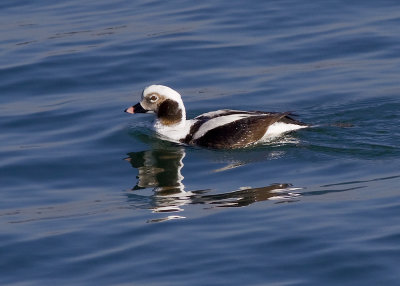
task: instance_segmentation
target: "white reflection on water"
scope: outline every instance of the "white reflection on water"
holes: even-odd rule
[[[145,207],[157,213],[183,212],[186,205],[199,204],[203,205],[207,208],[214,207],[240,207],[247,206],[254,203],[267,200],[284,201],[294,201],[299,195],[299,188],[295,188],[290,184],[286,183],[280,184],[274,184],[262,187],[255,188],[248,186],[243,186],[230,192],[219,194],[210,194],[211,190],[185,190],[185,186],[183,180],[182,170],[184,166],[183,160],[186,155],[184,147],[175,147],[173,148],[154,149],[138,152],[131,152],[126,160],[138,171],[137,182],[128,195],[129,202],[134,204],[139,203],[141,207]],[[214,172],[219,172],[237,167],[246,163],[235,161],[220,169],[214,170]],[[168,217],[150,222],[155,222],[181,218],[185,216],[168,216]],[[141,193],[143,189],[152,189],[151,193],[147,195]],[[147,201],[147,205],[143,205],[143,201]],[[275,157],[280,154],[274,154]]]

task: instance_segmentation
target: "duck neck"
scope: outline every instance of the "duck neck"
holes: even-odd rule
[[[158,121],[163,125],[167,126],[171,126],[184,125],[186,120],[186,114],[183,102],[178,102],[173,100],[167,99],[160,105],[157,114]]]

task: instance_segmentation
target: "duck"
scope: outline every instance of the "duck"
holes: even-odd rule
[[[178,143],[216,149],[233,149],[242,148],[268,141],[289,132],[300,129],[309,127],[310,125],[294,119],[292,112],[278,112],[248,111],[225,109],[204,113],[192,119],[186,120],[186,110],[181,96],[176,90],[164,85],[150,85],[143,90],[140,102],[124,110],[129,114],[148,113],[154,113],[156,117],[152,127],[163,139]]]

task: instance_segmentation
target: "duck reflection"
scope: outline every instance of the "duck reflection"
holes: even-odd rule
[[[204,190],[186,191],[183,182],[184,178],[182,174],[183,162],[185,155],[185,150],[182,146],[176,148],[158,149],[129,153],[126,159],[134,168],[138,169],[137,184],[131,189],[136,192],[128,193],[129,202],[136,206],[151,209],[155,212],[183,212],[183,205],[196,204],[206,205],[208,207],[240,207],[247,206],[255,202],[270,200],[276,200],[280,202],[287,201],[294,201],[299,195],[293,187],[289,184],[275,184],[259,188],[243,187],[226,193],[218,194],[209,194],[212,190]],[[174,215],[159,219],[153,220],[149,222],[156,222],[173,219],[184,218],[183,216]],[[136,191],[142,189],[152,189],[151,194],[146,195]]]
[[[133,190],[147,188],[153,188],[160,195],[169,195],[184,192],[184,187],[182,183],[183,177],[181,174],[181,170],[183,166],[183,160],[185,153],[183,149],[179,148],[180,149],[164,150],[152,150],[128,153],[129,157],[125,160],[129,161],[134,168],[138,169],[138,181]]]

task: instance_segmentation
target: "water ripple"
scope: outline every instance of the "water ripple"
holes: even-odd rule
[[[57,2],[46,0],[38,2],[18,1],[1,1],[2,15],[0,61],[0,159],[1,198],[0,203],[0,285],[43,285],[68,282],[74,285],[122,285],[126,284],[155,285],[371,285],[398,285],[398,215],[399,203],[399,70],[399,4],[395,1],[298,1],[293,0],[236,2],[146,1],[77,1]],[[144,116],[128,117],[122,110],[138,100],[144,87],[154,83],[166,84],[182,92],[190,118],[207,111],[225,108],[296,112],[301,120],[315,126],[259,146],[238,150],[211,150],[165,142],[148,129],[151,118]]]

